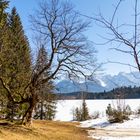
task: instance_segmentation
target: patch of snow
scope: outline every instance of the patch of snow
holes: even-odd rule
[[[103,118],[92,119],[94,120],[89,120],[82,122],[81,123],[81,127],[88,128],[88,127],[93,128],[106,128],[107,130],[122,129],[140,129],[140,118],[134,118],[124,122],[125,123],[109,123],[106,117],[101,117]]]
[[[101,128],[106,127],[111,124],[108,122],[106,117],[101,117],[103,118],[92,119],[94,120],[89,120],[81,122],[81,127],[87,128],[91,127],[89,128]]]
[[[101,84],[102,87],[106,87],[107,85],[103,80],[99,79],[98,79]]]
[[[134,118],[134,119],[126,121],[123,123],[116,123],[108,126],[107,129],[117,129],[115,128],[120,129],[140,129],[140,118]]]

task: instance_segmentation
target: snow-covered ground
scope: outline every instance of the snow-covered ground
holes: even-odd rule
[[[105,112],[106,109],[108,104],[112,104],[112,105],[116,106],[117,102],[116,100],[87,100],[86,102],[89,109],[89,113],[92,115],[95,111],[99,111],[100,115],[100,118],[92,120],[81,122],[81,127],[84,127],[89,128],[89,134],[90,136],[99,140],[140,140],[140,118],[135,116],[132,116],[130,120],[123,122],[125,123],[120,123],[110,124],[107,120],[107,118]],[[72,110],[76,107],[81,107],[79,106],[83,103],[82,102],[81,100],[66,100],[64,101],[59,101],[57,105],[57,111],[55,120],[65,121],[69,121],[73,120]],[[123,100],[121,101],[122,105],[128,105],[131,107],[132,111],[136,111],[140,105],[140,99],[134,99],[130,100]]]
[[[107,119],[107,117],[99,118],[91,120],[86,120],[88,121],[81,122],[81,127],[90,128],[96,128],[100,129],[105,128],[108,130],[121,129],[140,129],[140,117],[135,117],[133,116],[129,118],[131,119],[122,123],[112,123],[110,124]]]
[[[132,117],[130,120],[126,121],[123,123],[117,123],[111,124],[108,122],[106,117],[102,117],[104,118],[99,118],[94,120],[90,120],[82,122],[81,123],[81,127],[90,128],[89,132],[89,135],[94,138],[101,140],[140,140],[140,118],[136,118]],[[94,128],[93,131],[91,128]]]

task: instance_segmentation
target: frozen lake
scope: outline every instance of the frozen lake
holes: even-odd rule
[[[87,105],[89,109],[89,113],[92,114],[96,111],[99,111],[101,115],[102,116],[104,117],[105,116],[105,112],[108,105],[109,104],[114,105],[116,107],[119,102],[120,102],[122,106],[127,105],[129,105],[131,107],[132,111],[134,111],[138,109],[139,106],[140,108],[140,99],[128,99],[124,100],[120,100],[122,101],[114,100],[86,100]],[[57,111],[56,115],[55,120],[67,121],[71,121],[73,119],[72,110],[77,107],[80,107],[82,103],[82,101],[80,100],[62,100],[57,103]]]

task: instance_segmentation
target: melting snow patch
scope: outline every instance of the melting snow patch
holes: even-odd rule
[[[81,122],[81,127],[90,128],[90,130],[88,131],[90,136],[98,140],[140,140],[140,118],[134,118],[130,120],[126,121],[123,123],[115,123],[113,124],[108,122],[106,117],[102,118],[100,118],[92,120],[88,120],[88,121]],[[91,128],[94,128],[93,131]]]

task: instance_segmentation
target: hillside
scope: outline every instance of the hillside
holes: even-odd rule
[[[91,139],[87,138],[87,134],[85,130],[86,129],[84,129],[77,127],[78,123],[66,123],[62,122],[44,121],[35,121],[33,122],[33,126],[29,128],[23,126],[10,124],[6,123],[5,123],[2,121],[0,121],[0,140],[89,140]]]

